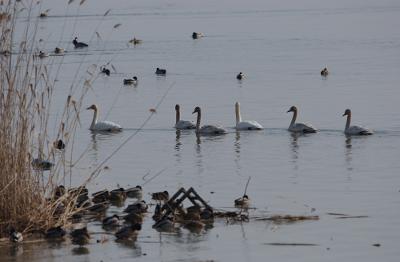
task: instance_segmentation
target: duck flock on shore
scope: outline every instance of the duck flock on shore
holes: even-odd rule
[[[72,204],[78,209],[67,218],[72,224],[66,227],[56,226],[40,232],[47,240],[64,240],[69,235],[72,244],[83,246],[91,242],[92,236],[87,227],[88,223],[93,221],[101,225],[107,236],[96,240],[97,244],[108,240],[112,234],[116,242],[127,241],[132,242],[136,241],[139,232],[151,206],[155,206],[152,217],[154,221],[152,228],[159,232],[178,233],[182,227],[193,233],[199,233],[205,229],[211,228],[215,218],[233,218],[239,215],[243,216],[242,211],[247,211],[250,205],[250,199],[246,194],[234,201],[234,207],[240,210],[240,213],[233,211],[225,212],[220,210],[216,211],[211,206],[198,204],[187,193],[192,191],[184,191],[192,204],[186,208],[181,200],[175,198],[182,188],[172,196],[166,191],[150,193],[152,202],[148,204],[143,199],[143,188],[139,185],[129,188],[118,188],[110,191],[106,189],[94,193],[89,196],[89,190],[84,186],[68,189],[61,184],[54,189],[51,197],[46,200],[55,205],[56,209],[53,214],[55,218],[64,214],[66,209],[70,209]],[[21,232],[17,232],[13,226],[9,230],[9,239],[13,242],[23,242],[24,238]],[[115,210],[107,217],[107,211],[111,205],[123,209]],[[129,198],[134,200],[127,205],[124,202]],[[174,207],[175,212],[168,212],[167,209]]]

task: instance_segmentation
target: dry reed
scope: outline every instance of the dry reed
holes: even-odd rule
[[[24,233],[36,231],[43,231],[51,227],[59,225],[65,225],[73,214],[78,211],[75,204],[77,195],[66,195],[56,200],[52,198],[57,184],[70,174],[70,170],[65,161],[65,150],[58,150],[53,147],[53,142],[58,139],[64,140],[67,146],[78,124],[79,116],[79,106],[69,95],[59,124],[58,132],[50,135],[48,129],[52,97],[54,89],[54,82],[50,79],[47,68],[36,55],[37,51],[35,38],[37,30],[37,25],[30,10],[27,11],[28,19],[32,19],[33,23],[27,22],[21,40],[15,41],[16,18],[19,12],[19,1],[9,1],[0,7],[0,30],[1,34],[0,43],[0,98],[0,237],[6,236],[10,228],[13,227]],[[56,164],[50,171],[34,170],[32,164],[33,159],[48,160]]]

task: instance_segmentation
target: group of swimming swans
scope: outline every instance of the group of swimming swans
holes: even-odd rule
[[[227,130],[221,125],[205,125],[201,126],[201,108],[197,106],[194,110],[193,114],[197,113],[197,119],[196,124],[190,121],[180,119],[180,107],[177,103],[175,107],[176,115],[176,119],[175,128],[179,130],[192,129],[196,129],[196,134],[207,135],[219,135],[226,134]],[[117,132],[122,131],[122,127],[114,122],[108,121],[98,121],[98,107],[94,104],[86,109],[94,111],[92,122],[89,129],[92,131],[105,132]],[[286,112],[293,112],[293,116],[287,131],[297,133],[316,133],[318,130],[309,124],[296,122],[298,111],[297,106],[293,106]],[[265,128],[256,121],[252,120],[242,120],[240,110],[240,106],[239,102],[235,102],[236,123],[235,130],[261,130]],[[356,125],[350,126],[351,118],[351,110],[347,108],[342,116],[347,116],[347,119],[344,131],[345,135],[373,135],[373,130]]]

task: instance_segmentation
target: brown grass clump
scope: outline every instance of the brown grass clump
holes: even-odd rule
[[[69,95],[59,126],[59,130],[50,134],[47,129],[49,119],[54,83],[49,77],[47,69],[34,54],[36,50],[35,45],[35,35],[37,23],[27,23],[22,39],[15,36],[16,18],[18,12],[18,1],[8,1],[9,3],[0,7],[0,45],[1,49],[0,60],[0,237],[6,236],[11,226],[24,233],[35,231],[41,231],[57,225],[65,225],[72,214],[76,212],[75,205],[76,197],[66,196],[53,201],[51,197],[58,182],[68,176],[68,169],[65,164],[65,151],[68,147],[69,139],[78,124],[78,106]],[[48,160],[56,164],[50,171],[34,170],[32,164],[33,159]],[[54,148],[53,142],[61,138],[66,143],[66,148],[62,150]]]

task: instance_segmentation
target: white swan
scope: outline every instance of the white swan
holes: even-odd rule
[[[238,102],[235,103],[236,122],[236,129],[239,130],[262,130],[263,128],[258,122],[253,120],[243,121],[241,120],[240,107],[240,103]]]
[[[200,107],[196,107],[193,112],[194,113],[192,114],[197,113],[196,132],[197,134],[210,135],[217,135],[226,134],[227,132],[222,126],[218,125],[205,125],[200,128],[201,115],[201,111]]]
[[[299,123],[295,123],[297,116],[297,114],[298,110],[296,106],[292,106],[287,112],[293,112],[293,116],[290,124],[288,129],[290,132],[303,133],[316,133],[317,131],[311,124]]]
[[[351,111],[350,109],[346,109],[343,115],[344,116],[348,115],[347,116],[347,119],[345,128],[344,133],[347,135],[372,135],[373,133],[373,131],[364,127],[355,125],[356,126],[350,126],[351,118]]]
[[[97,121],[98,113],[98,107],[94,104],[87,108],[87,110],[94,110],[94,113],[92,122],[89,129],[92,131],[115,132],[117,132],[122,130],[122,127],[119,125],[110,121]]]
[[[175,128],[178,129],[195,129],[196,127],[196,126],[193,122],[184,120],[180,120],[180,105],[178,104],[177,103],[175,107],[176,115],[176,121]]]

